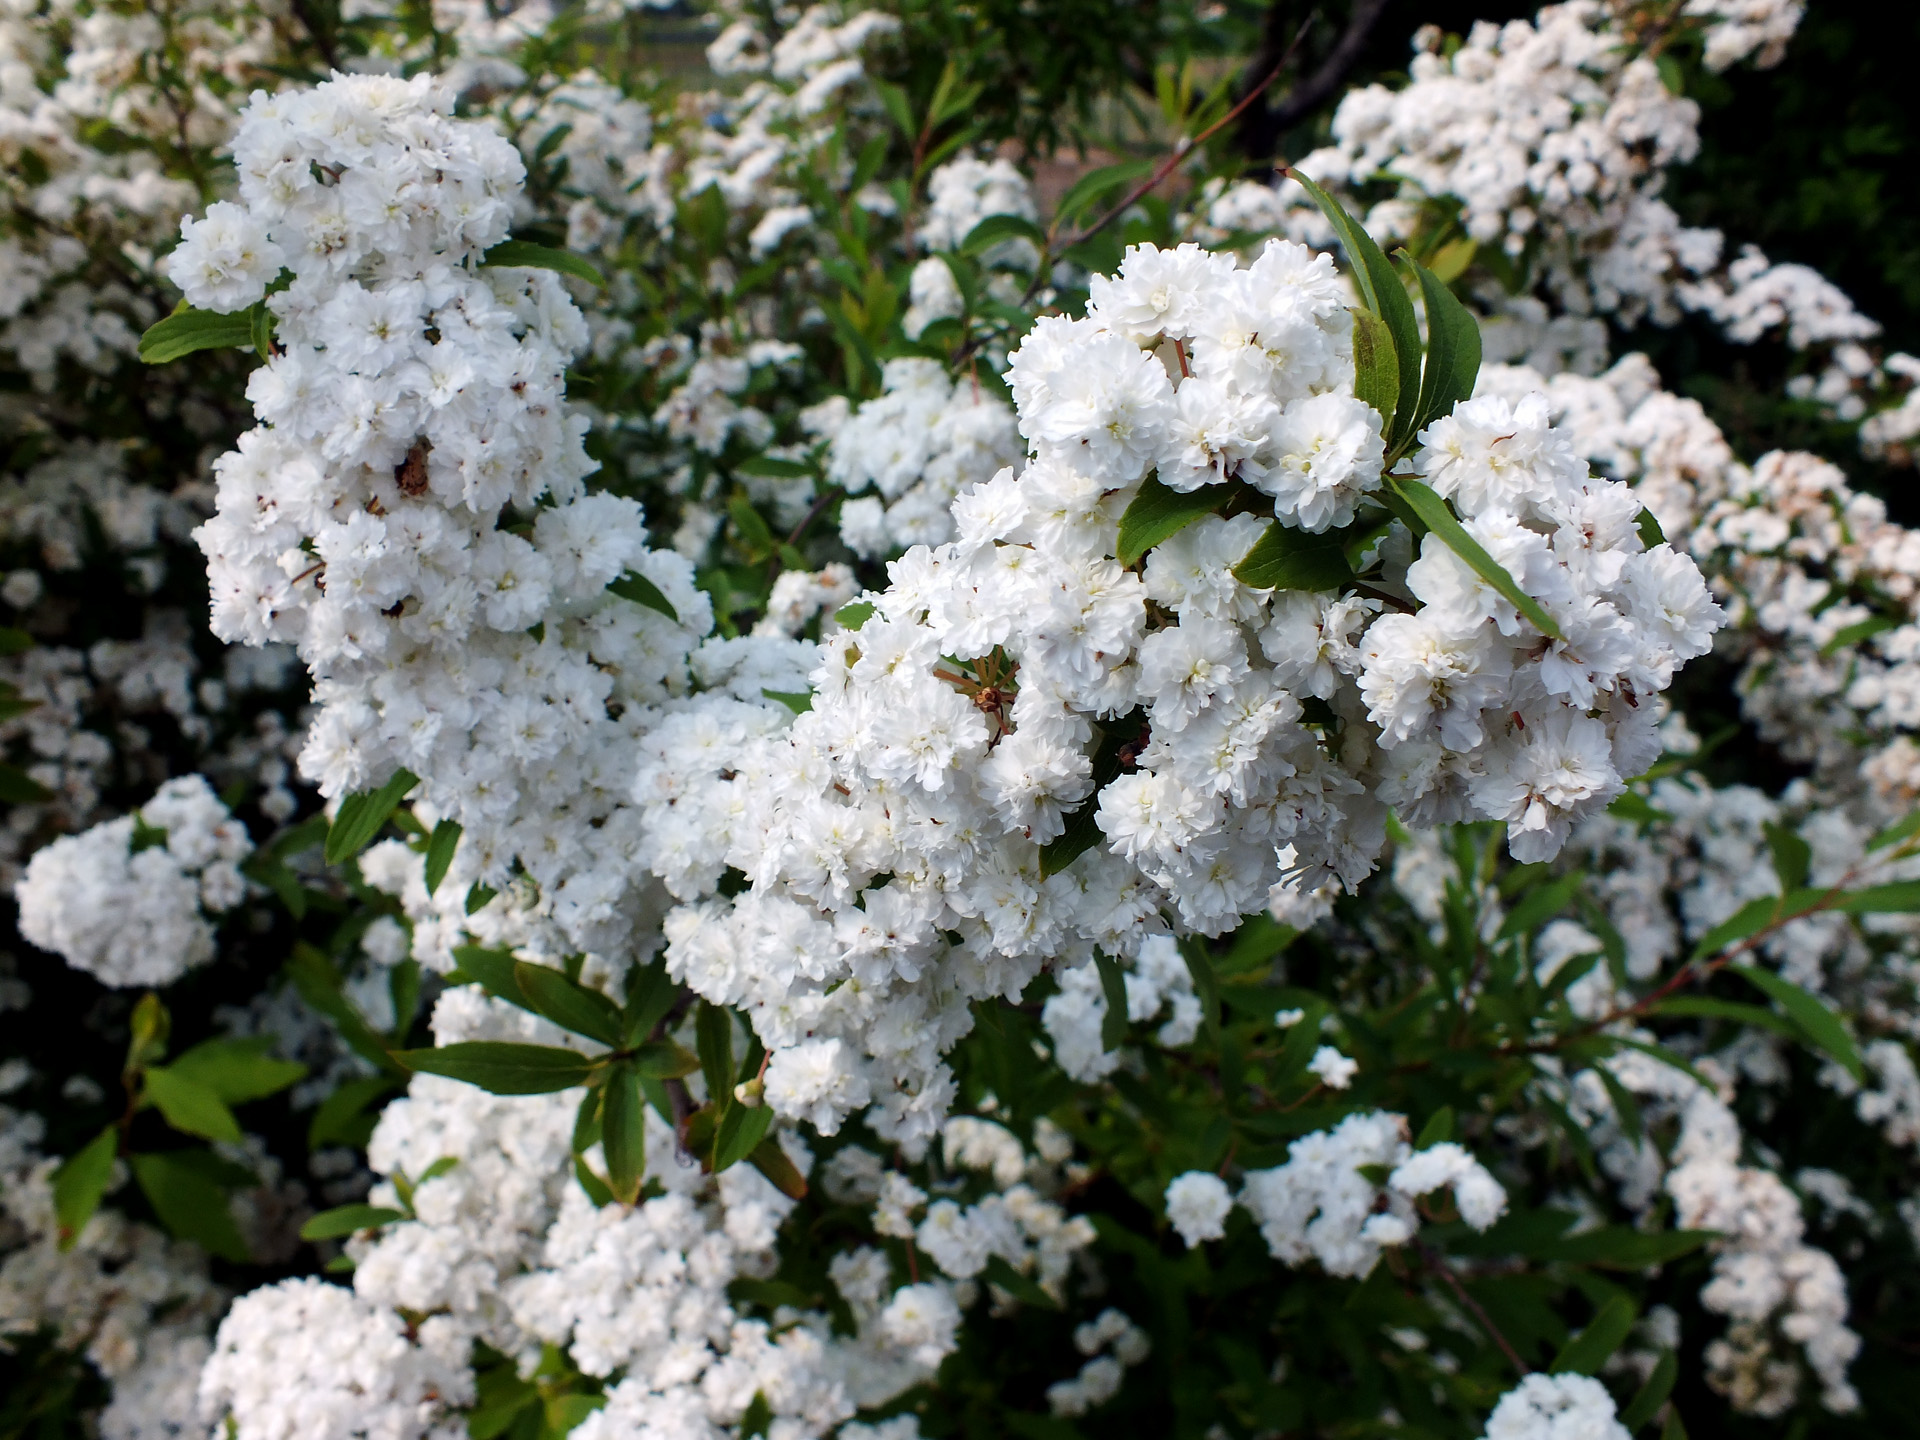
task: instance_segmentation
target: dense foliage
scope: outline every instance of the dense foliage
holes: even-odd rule
[[[1904,93],[1861,14],[1776,0],[1574,1],[1529,15],[1387,5],[715,4],[30,0],[0,14],[1,857],[20,941],[0,959],[0,1436],[321,1440],[1382,1435],[1618,1440],[1630,1434],[1902,1434],[1919,1308],[1920,548],[1899,498],[1920,424],[1901,194]]]

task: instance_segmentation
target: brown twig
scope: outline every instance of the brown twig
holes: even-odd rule
[[[1500,1330],[1478,1301],[1473,1298],[1445,1260],[1426,1243],[1416,1240],[1415,1244],[1428,1268],[1445,1280],[1458,1300],[1468,1309],[1522,1377],[1531,1373],[1530,1368]]]
[[[1386,8],[1387,0],[1355,0],[1346,28],[1314,74],[1292,88],[1275,108],[1251,110],[1239,134],[1240,149],[1253,159],[1269,159],[1280,137],[1334,95],[1361,54],[1371,31]],[[1277,35],[1282,4],[1277,0],[1269,12],[1263,51],[1270,52]],[[1260,61],[1257,57],[1249,73],[1259,73]]]

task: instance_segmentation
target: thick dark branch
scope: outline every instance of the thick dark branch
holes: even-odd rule
[[[1253,160],[1270,162],[1282,136],[1333,96],[1359,58],[1372,29],[1386,8],[1387,0],[1354,0],[1347,27],[1314,73],[1289,89],[1276,106],[1255,106],[1243,116],[1237,137],[1241,150]],[[1264,27],[1261,51],[1248,68],[1248,84],[1258,84],[1285,49],[1287,41],[1282,13],[1289,9],[1286,0],[1273,0]]]

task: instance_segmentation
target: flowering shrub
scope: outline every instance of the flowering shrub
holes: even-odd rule
[[[1802,387],[1877,454],[1899,444],[1906,360],[1822,277],[1679,225],[1659,186],[1697,141],[1674,71],[1790,63],[1797,4],[1565,5],[1460,38],[1421,31],[1407,84],[1356,89],[1331,110],[1330,142],[1263,186],[1218,148],[1229,100],[1164,75],[1171,155],[1094,171],[1048,201],[990,135],[1054,136],[1028,88],[985,93],[1016,21],[941,10],[721,5],[710,18],[712,92],[675,91],[634,61],[650,19],[623,6],[135,5],[79,0],[0,16],[7,185],[0,777],[20,945],[0,959],[0,1433],[273,1440],[1168,1435],[1901,1434],[1920,1206],[1908,1193],[1920,1139],[1920,830],[1913,686],[1920,543],[1857,476],[1808,453],[1745,455],[1604,325],[1690,314],[1805,356]],[[974,46],[929,72],[935,36]]]

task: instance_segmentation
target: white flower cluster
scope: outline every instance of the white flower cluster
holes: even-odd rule
[[[1383,1112],[1351,1114],[1331,1131],[1315,1132],[1291,1143],[1285,1165],[1247,1173],[1238,1202],[1252,1213],[1274,1258],[1295,1266],[1313,1258],[1331,1275],[1362,1278],[1371,1273],[1383,1249],[1408,1242],[1421,1224],[1413,1200],[1437,1190],[1450,1188],[1462,1219],[1478,1231],[1488,1229],[1506,1209],[1507,1191],[1460,1145],[1444,1142],[1413,1151],[1404,1117]],[[1372,1165],[1391,1169],[1383,1187],[1359,1172]]]
[[[1384,840],[1384,800],[1433,821],[1477,814],[1506,821],[1517,855],[1552,856],[1575,818],[1604,804],[1658,753],[1653,700],[1681,661],[1704,652],[1719,615],[1691,562],[1664,545],[1644,549],[1627,487],[1591,479],[1535,402],[1476,401],[1430,428],[1416,467],[1459,507],[1469,530],[1557,620],[1565,638],[1548,641],[1434,535],[1409,566],[1405,539],[1383,585],[1410,611],[1381,615],[1376,599],[1249,590],[1230,571],[1264,529],[1256,515],[1204,518],[1153,551],[1140,576],[1114,560],[1116,522],[1150,468],[1177,491],[1235,479],[1269,496],[1281,524],[1316,533],[1349,522],[1380,482],[1380,417],[1353,394],[1342,286],[1328,259],[1276,241],[1249,270],[1195,248],[1132,250],[1119,277],[1096,277],[1086,320],[1044,319],[1012,358],[1010,380],[1035,459],[963,494],[952,508],[958,540],[896,560],[871,620],[827,641],[812,708],[748,773],[740,840],[726,859],[755,883],[748,896],[669,917],[672,970],[709,999],[745,1008],[774,1055],[767,1090],[775,1107],[823,1126],[874,1101],[881,1133],[918,1142],[937,1124],[950,1086],[938,1057],[966,1027],[966,1000],[1020,993],[1042,962],[1071,967],[1095,945],[1131,957],[1172,911],[1179,927],[1216,935],[1281,894],[1363,879]],[[1065,871],[1048,867],[1042,850],[1091,805],[1099,842]],[[1337,717],[1320,730],[1302,723],[1304,698]]]
[[[21,935],[111,987],[164,986],[214,957],[214,926],[207,916],[225,913],[246,898],[248,883],[238,868],[253,848],[244,826],[234,819],[202,776],[195,774],[165,783],[136,814],[100,824],[78,836],[60,838],[35,853],[15,889]]]
[[[1568,1373],[1551,1375],[1531,1374],[1500,1399],[1489,1419],[1483,1440],[1630,1440],[1627,1428],[1618,1421],[1612,1396],[1601,1382],[1586,1375]]]
[[[954,539],[953,501],[957,495],[1021,460],[1022,448],[1014,414],[1004,403],[964,380],[952,383],[939,363],[921,358],[900,358],[885,362],[882,394],[850,412],[829,402],[809,415],[814,431],[830,442],[825,473],[851,497],[840,507],[840,537],[856,554],[866,558],[886,557],[917,545],[936,546]]]
[[[459,1329],[440,1316],[427,1316],[413,1336],[402,1316],[359,1299],[351,1290],[307,1276],[259,1289],[237,1299],[219,1328],[213,1353],[200,1374],[200,1405],[239,1440],[350,1440],[357,1436],[380,1435],[395,1440],[453,1440],[465,1432],[456,1407],[473,1402],[474,1387]]]
[[[448,97],[428,82],[345,76],[285,102],[256,98],[234,146],[249,223],[284,251],[295,279],[270,299],[283,349],[254,374],[249,390],[263,424],[218,463],[220,511],[196,534],[210,561],[216,633],[236,641],[292,640],[314,673],[319,709],[301,761],[328,796],[375,785],[402,765],[422,778],[418,803],[464,827],[454,871],[439,899],[457,917],[460,898],[477,881],[504,891],[517,875],[536,888],[495,903],[542,913],[574,948],[620,954],[641,942],[632,925],[639,816],[625,804],[633,745],[690,678],[686,660],[712,616],[681,557],[649,549],[636,504],[585,490],[584,421],[565,413],[563,371],[584,330],[558,279],[548,271],[474,267],[504,235],[522,174],[518,157],[488,126],[447,118]],[[628,571],[645,579],[678,617],[607,590]]]
[[[1171,935],[1148,935],[1122,967],[1128,1024],[1147,1023],[1166,1013],[1168,1017],[1155,1033],[1156,1043],[1169,1047],[1183,1046],[1192,1042],[1202,1022],[1202,1010],[1186,963]],[[1059,990],[1042,1006],[1042,1023],[1052,1044],[1053,1058],[1069,1076],[1083,1083],[1096,1082],[1120,1067],[1121,1053],[1105,1050],[1102,1038],[1108,1007],[1098,968],[1090,961],[1058,972]]]
[[[1621,1181],[1624,1200],[1641,1208],[1652,1202],[1656,1183],[1673,1199],[1676,1227],[1716,1231],[1713,1277],[1699,1294],[1704,1309],[1730,1317],[1729,1332],[1706,1347],[1707,1378],[1740,1411],[1775,1417],[1793,1407],[1800,1395],[1800,1368],[1778,1351],[1774,1334],[1800,1347],[1827,1409],[1844,1414],[1858,1409],[1859,1398],[1845,1375],[1862,1342],[1847,1325],[1847,1281],[1831,1255],[1806,1243],[1801,1200],[1772,1169],[1742,1163],[1743,1135],[1730,1104],[1732,1089],[1715,1059],[1695,1067],[1727,1087],[1719,1095],[1687,1074],[1639,1052],[1625,1051],[1604,1063],[1622,1087],[1646,1099],[1645,1123],[1678,1118],[1670,1169],[1649,1137],[1626,1138],[1610,1098],[1592,1071],[1574,1075],[1570,1095],[1574,1114],[1594,1123],[1604,1169]]]
[[[1142,1363],[1151,1351],[1150,1337],[1121,1311],[1109,1307],[1094,1319],[1074,1328],[1074,1348],[1089,1358],[1072,1378],[1049,1385],[1046,1396],[1053,1415],[1071,1418],[1081,1416],[1111,1400],[1119,1391],[1127,1369]]]

